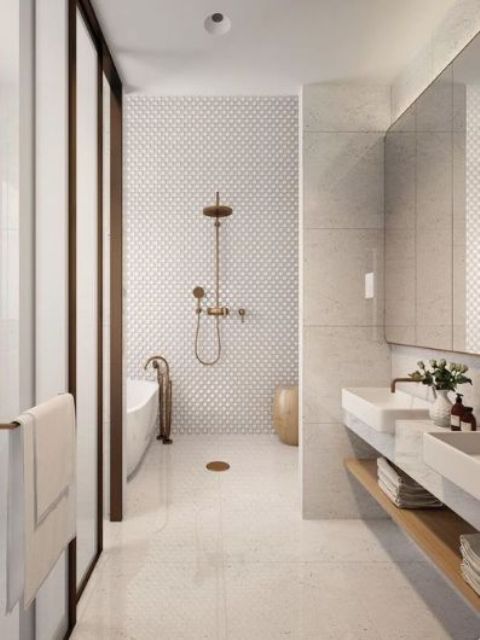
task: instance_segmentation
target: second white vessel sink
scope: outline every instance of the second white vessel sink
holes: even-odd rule
[[[444,431],[446,432],[425,433],[423,437],[423,455],[425,463],[444,477],[480,501],[480,432],[460,432]]]
[[[380,432],[394,433],[396,420],[419,420],[428,419],[430,403],[398,390],[393,394],[389,388],[377,387],[362,387],[360,388],[343,388],[342,393],[342,407],[366,424]]]

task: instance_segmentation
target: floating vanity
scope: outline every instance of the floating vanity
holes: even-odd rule
[[[344,423],[347,427],[444,503],[446,507],[440,510],[422,509],[415,510],[399,509],[392,503],[378,486],[376,460],[346,459],[345,464],[346,468],[398,525],[406,531],[476,610],[480,612],[480,598],[463,580],[460,570],[461,556],[459,538],[461,534],[475,533],[480,530],[480,433],[463,433],[451,432],[436,426],[428,418],[428,404],[401,392],[392,393],[386,388],[343,389],[342,400]]]

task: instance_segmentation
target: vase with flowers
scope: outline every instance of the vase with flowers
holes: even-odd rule
[[[472,380],[465,375],[468,370],[467,365],[452,362],[448,364],[445,359],[436,360],[432,359],[427,366],[422,360],[417,363],[419,369],[408,375],[412,380],[432,388],[435,399],[430,409],[430,416],[432,420],[437,426],[446,427],[450,427],[450,417],[452,404],[448,396],[448,392],[455,392],[458,386],[464,384],[472,384]]]

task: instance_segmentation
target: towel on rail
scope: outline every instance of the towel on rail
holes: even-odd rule
[[[75,413],[73,397],[69,394],[62,394],[21,415],[18,419],[22,426],[23,436],[24,508],[25,543],[24,560],[24,607],[28,607],[35,597],[38,590],[71,540],[75,537],[76,517],[75,477],[76,459]]]
[[[70,394],[61,394],[25,412],[34,419],[34,428],[33,433],[34,445],[35,517],[36,524],[40,523],[55,506],[71,484],[74,478],[75,444],[75,411],[73,399]]]
[[[24,556],[23,534],[24,530],[23,487],[23,435],[21,429],[17,429],[10,431],[4,431],[0,436],[0,548],[2,552],[0,558],[0,614],[11,612],[17,603],[21,600],[23,593],[23,578]]]

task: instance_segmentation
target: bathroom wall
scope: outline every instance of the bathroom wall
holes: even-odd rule
[[[480,31],[480,0],[455,0],[439,26],[432,33],[430,39],[415,52],[409,65],[405,67],[392,84],[392,121],[398,117],[442,71],[474,36]]]
[[[383,136],[390,121],[390,87],[335,84],[318,84],[303,87],[303,333],[302,401],[303,421],[302,470],[303,478],[303,514],[308,518],[382,517],[381,511],[360,487],[350,481],[343,467],[343,458],[350,456],[371,457],[375,454],[368,446],[348,432],[342,423],[341,388],[346,386],[385,385],[389,383],[391,362],[389,348],[383,337]],[[365,298],[365,276],[369,272],[375,276],[375,295],[370,299]]]
[[[417,52],[410,65],[405,68],[392,85],[392,119],[398,117],[458,54],[480,30],[480,2],[476,0],[456,0],[441,25],[433,32],[429,42]],[[464,362],[470,366],[474,384],[473,388],[465,388],[465,401],[476,407],[476,415],[480,416],[480,397],[478,391],[480,387],[480,357],[470,356],[454,352],[442,352],[410,347],[394,346],[392,350],[392,376],[402,376],[414,370],[418,360],[426,360],[443,357],[449,361]],[[425,393],[424,390],[413,385],[404,385],[404,390],[414,394]]]
[[[151,371],[145,374],[142,366],[149,355],[162,354],[170,361],[173,381],[173,432],[178,433],[268,433],[272,431],[271,413],[275,384],[297,382],[298,347],[298,97],[161,97],[132,95],[125,98],[125,205],[127,350],[128,376],[154,379]],[[191,292],[196,285],[205,287],[208,305],[214,302],[214,228],[212,220],[202,215],[202,208],[213,202],[216,189],[221,192],[221,201],[231,205],[235,212],[221,225],[221,301],[230,308],[230,317],[221,320],[222,354],[220,362],[212,367],[201,366],[194,356],[195,301]],[[200,348],[204,358],[211,358],[214,352],[214,319],[202,316]],[[245,323],[241,323],[238,308],[246,308]]]

